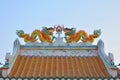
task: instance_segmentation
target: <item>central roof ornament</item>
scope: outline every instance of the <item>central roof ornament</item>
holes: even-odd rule
[[[57,34],[58,34],[58,39],[60,39],[60,34],[62,34],[62,28],[59,24],[58,26],[55,26]]]
[[[62,28],[59,24],[56,28],[56,32],[60,33],[59,32],[61,33],[62,31]]]
[[[33,31],[31,35],[30,35],[26,33],[25,34],[23,30],[16,30],[16,34],[20,37],[24,39],[25,42],[35,42],[39,39],[42,43],[43,42],[53,43],[53,40],[57,38],[57,40],[61,39],[60,33],[61,35],[62,33],[66,35],[63,37],[65,40],[67,44],[68,42],[68,44],[72,42],[76,42],[76,43],[80,41],[84,43],[88,42],[92,42],[90,43],[94,42],[94,39],[99,37],[101,34],[101,30],[99,29],[100,30],[95,30],[94,29],[93,34],[86,34],[88,33],[83,30],[78,30],[80,31],[76,32],[76,28],[66,28],[62,25],[63,26],[57,25],[54,26],[49,28],[45,27],[42,27],[42,30],[38,30],[38,29]],[[58,35],[58,37],[54,36],[53,37],[54,31],[56,31]]]

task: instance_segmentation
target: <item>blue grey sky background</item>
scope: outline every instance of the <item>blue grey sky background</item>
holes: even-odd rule
[[[93,44],[97,44],[97,40],[102,39],[104,42],[105,47],[105,51],[108,55],[108,52],[112,52],[114,56],[115,61],[115,65],[116,64],[120,63],[120,17],[120,0],[0,0],[0,46],[0,62],[4,63],[5,59],[6,52],[8,52],[12,53],[13,49],[13,41],[17,38],[18,38],[16,34],[16,30],[22,29],[23,30],[27,33],[31,33],[33,30],[37,29],[41,29],[42,26],[51,27],[58,24],[63,25],[67,27],[76,27],[78,31],[79,30],[84,30],[89,33],[92,33],[94,29],[101,29],[102,31],[101,37],[97,39]],[[24,44],[22,39],[19,38],[21,44]]]

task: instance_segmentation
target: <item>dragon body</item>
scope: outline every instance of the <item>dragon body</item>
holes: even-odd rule
[[[79,30],[77,33],[75,28],[67,29],[69,28],[63,28],[63,30],[65,33],[65,37],[66,43],[77,42],[81,40],[81,41],[85,43],[86,42],[92,42],[90,43],[94,42],[94,39],[100,36],[101,32],[100,28],[99,30],[94,30],[93,34],[88,35],[84,30]]]
[[[34,30],[31,35],[30,35],[26,33],[25,34],[23,30],[17,30],[16,33],[19,37],[24,38],[24,41],[27,42],[36,42],[38,40],[37,37],[38,35],[39,40],[42,42],[47,42],[52,43],[53,41],[53,37],[54,39],[53,33],[55,29],[53,28],[49,28],[43,27],[42,30]]]
[[[59,35],[61,34],[59,33],[63,31],[65,35],[65,37],[64,37],[66,41],[66,43],[77,42],[81,41],[80,40],[85,43],[88,42],[92,42],[90,43],[94,42],[94,39],[99,37],[101,34],[101,30],[99,29],[100,30],[95,30],[94,29],[93,34],[87,34],[84,30],[80,30],[77,32],[76,33],[76,28],[64,28],[64,26],[62,26],[62,27],[58,25],[59,26],[54,26],[54,28],[50,27],[52,28],[43,27],[42,30],[35,30],[30,34],[32,35],[30,35],[26,33],[25,34],[23,30],[17,30],[16,33],[19,37],[23,38],[25,42],[35,42],[39,39],[42,43],[43,42],[53,43],[53,41],[55,37],[54,38],[53,34],[55,30],[58,34]]]

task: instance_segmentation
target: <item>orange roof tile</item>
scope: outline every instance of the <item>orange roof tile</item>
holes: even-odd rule
[[[117,70],[118,74],[118,77],[120,77],[120,69]]]
[[[19,55],[16,60],[11,71],[8,76],[9,77],[42,77],[40,78],[45,77],[49,77],[47,78],[52,77],[110,77],[110,76],[105,67],[102,61],[99,56],[84,57],[78,56],[68,56],[70,57],[66,56],[21,56]]]
[[[2,68],[0,66],[0,78],[2,75]]]

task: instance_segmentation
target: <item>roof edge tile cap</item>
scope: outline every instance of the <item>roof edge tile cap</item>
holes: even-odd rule
[[[98,41],[97,45],[104,47],[104,41],[103,43],[102,39],[98,39],[100,40]]]

